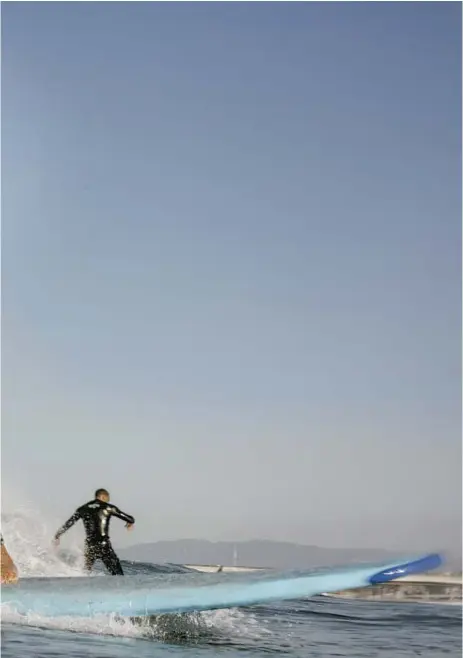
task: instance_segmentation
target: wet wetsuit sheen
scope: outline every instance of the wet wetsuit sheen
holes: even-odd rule
[[[111,575],[123,575],[123,571],[119,560],[111,544],[109,536],[109,526],[112,515],[131,525],[135,522],[133,517],[123,512],[113,505],[100,500],[95,499],[78,508],[75,512],[57,532],[54,539],[58,539],[80,519],[83,521],[86,534],[85,553],[85,568],[90,571],[96,560],[100,559]]]

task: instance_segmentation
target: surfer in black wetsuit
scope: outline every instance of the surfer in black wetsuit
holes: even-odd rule
[[[109,502],[110,498],[109,493],[104,489],[98,489],[95,493],[95,499],[78,508],[75,512],[57,532],[54,539],[55,546],[59,544],[60,537],[79,520],[83,521],[86,534],[85,551],[85,568],[90,572],[96,560],[100,559],[111,575],[123,575],[123,571],[119,560],[111,544],[109,536],[109,526],[112,515],[126,522],[126,526],[129,531],[135,522],[133,517],[123,512]]]

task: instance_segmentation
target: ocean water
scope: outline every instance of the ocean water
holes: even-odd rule
[[[436,658],[462,655],[462,624],[461,605],[350,600],[316,597],[311,599],[294,601],[237,610],[226,610],[196,614],[158,616],[143,620],[120,620],[110,617],[88,619],[68,618],[20,617],[13,611],[2,608],[1,650],[3,658],[132,658],[186,656],[204,657],[222,655],[229,657],[284,655],[292,658],[329,657],[361,658],[365,657],[392,658],[419,656]],[[47,529],[29,519],[15,519],[2,525],[8,546],[24,576],[82,576],[81,555],[78,547],[58,555],[50,549]],[[150,575],[166,581],[181,579],[209,579],[207,574],[189,574],[183,567],[124,563],[126,574]],[[94,577],[106,577],[100,573]]]

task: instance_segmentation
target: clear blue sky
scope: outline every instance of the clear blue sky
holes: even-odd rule
[[[460,534],[461,488],[461,4],[455,3],[22,3],[3,4],[2,112],[3,402],[2,467],[4,503],[13,489],[62,521],[99,486],[110,487],[115,502],[138,518],[135,541],[191,536],[215,539],[265,537],[335,545],[449,544]]]

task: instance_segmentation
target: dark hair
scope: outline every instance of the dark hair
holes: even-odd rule
[[[105,495],[109,497],[109,493],[106,489],[100,488],[95,491],[95,498],[99,498],[101,496]]]

